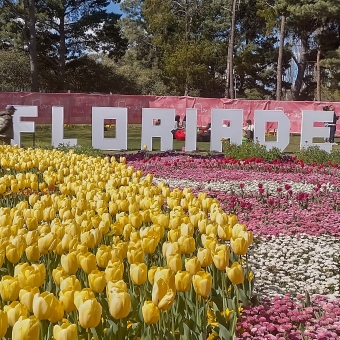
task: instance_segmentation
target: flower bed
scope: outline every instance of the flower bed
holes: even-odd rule
[[[227,213],[234,213],[238,215],[240,223],[245,223],[254,234],[254,243],[250,250],[250,263],[255,269],[255,289],[260,305],[244,310],[238,328],[240,338],[269,339],[338,339],[340,334],[340,301],[339,297],[340,277],[339,273],[340,201],[340,173],[337,165],[306,165],[297,161],[265,163],[256,159],[241,161],[229,159],[196,159],[185,156],[175,156],[166,158],[154,157],[145,160],[139,159],[128,162],[134,167],[153,174],[155,183],[162,180],[171,187],[189,187],[196,191],[205,191],[210,196],[218,199],[221,205]]]
[[[218,201],[199,191],[196,196],[190,188],[170,190],[163,182],[153,186],[152,174],[142,177],[142,171],[136,171],[122,159],[118,162],[113,158],[88,157],[70,152],[24,149],[0,146],[0,298],[0,337],[16,340],[33,339],[45,340],[78,339],[185,339],[214,338],[233,339],[242,310],[252,296],[253,277],[247,253],[253,239],[245,224],[239,224],[236,215],[224,213]]]

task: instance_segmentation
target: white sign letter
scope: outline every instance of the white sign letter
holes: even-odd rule
[[[77,145],[77,139],[64,139],[64,108],[62,107],[58,107],[52,106],[52,146],[56,147],[60,144],[70,144],[68,145],[73,146]]]
[[[283,111],[279,110],[254,110],[254,120],[255,124],[254,135],[254,141],[255,141],[266,146],[267,150],[271,150],[274,146],[282,151],[286,148],[290,141],[290,121]],[[277,141],[265,141],[266,125],[267,122],[278,122],[277,135]]]
[[[332,148],[332,143],[313,143],[313,138],[316,137],[329,138],[330,132],[330,127],[314,127],[315,122],[333,122],[333,111],[319,111],[303,110],[302,113],[301,131],[300,148],[305,148],[311,146],[317,146],[321,149],[330,152]]]
[[[173,135],[170,131],[174,129],[175,119],[175,109],[149,108],[142,108],[142,127],[141,150],[145,144],[148,150],[152,150],[152,137],[161,137],[161,151],[165,151],[172,150],[173,146]],[[160,120],[159,125],[153,125],[154,120]]]
[[[186,126],[185,133],[186,131],[185,147],[185,151],[196,151],[197,130],[197,109],[186,109]]]
[[[38,110],[37,106],[26,106],[14,105],[14,106],[17,110],[13,116],[14,136],[14,143],[21,147],[21,132],[31,133],[35,133],[35,122],[21,121],[21,117],[38,117]]]
[[[211,141],[210,150],[215,151],[222,152],[222,145],[221,138],[230,138],[230,143],[238,144],[242,144],[242,136],[243,114],[243,109],[212,109],[211,132]],[[230,126],[223,126],[224,119],[230,121]]]
[[[127,108],[107,107],[92,107],[92,146],[97,149],[104,150],[127,150]],[[104,119],[116,119],[116,138],[104,138]]]

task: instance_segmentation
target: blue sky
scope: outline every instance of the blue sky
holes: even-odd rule
[[[109,6],[107,8],[107,12],[121,13],[120,8],[119,6],[121,5],[117,4],[111,2]]]

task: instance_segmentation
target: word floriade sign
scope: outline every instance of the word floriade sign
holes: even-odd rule
[[[127,150],[127,108],[107,107],[92,107],[92,146],[97,149],[106,150]],[[269,149],[276,147],[283,151],[289,143],[290,133],[290,121],[282,110],[254,110],[254,139]],[[142,112],[142,124],[141,149],[145,145],[152,150],[152,137],[161,137],[161,151],[173,150],[173,136],[171,132],[174,126],[175,109],[145,108]],[[222,151],[222,139],[230,139],[231,143],[242,144],[243,110],[239,109],[211,109],[211,134],[210,151]],[[329,138],[329,127],[317,127],[314,123],[327,122],[333,121],[333,111],[311,111],[307,110],[302,112],[300,148],[315,145],[330,153],[332,147],[331,143],[313,143],[313,137]],[[38,106],[16,106],[17,110],[14,116],[14,144],[20,145],[20,132],[35,132],[35,122],[22,121],[20,117],[38,117]],[[64,139],[64,116],[63,107],[52,107],[52,145],[66,144],[77,145],[77,139]],[[196,151],[197,127],[197,109],[186,109],[186,132],[185,151]],[[116,120],[116,138],[104,138],[104,122],[107,118]],[[276,141],[265,141],[266,123],[275,121],[278,125]],[[154,120],[160,120],[160,125],[154,125]],[[222,122],[229,121],[228,127]]]

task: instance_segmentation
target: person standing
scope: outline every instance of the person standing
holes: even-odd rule
[[[329,111],[329,106],[324,106],[323,109],[323,111]],[[324,126],[327,127],[329,127],[329,123],[328,122],[324,122]],[[324,138],[325,142],[329,142],[329,138],[325,138],[325,140]]]
[[[330,133],[329,142],[335,145],[337,145],[338,144],[334,142],[334,139],[336,131],[336,126],[337,120],[340,118],[336,115],[335,110],[335,109],[333,105],[330,105],[328,108],[329,111],[333,111],[333,121],[328,123],[328,125],[330,128]]]
[[[182,126],[185,130],[186,126],[186,115],[183,119],[182,124]]]
[[[244,135],[244,137],[251,141],[254,139],[254,125],[253,125],[251,120],[250,119],[246,121],[247,126],[243,127]]]
[[[0,140],[1,140],[3,144],[10,145],[11,143],[11,139],[15,138],[14,137],[13,122],[13,117],[12,117],[16,110],[14,106],[10,105],[6,105],[6,111],[1,111],[0,114]]]

